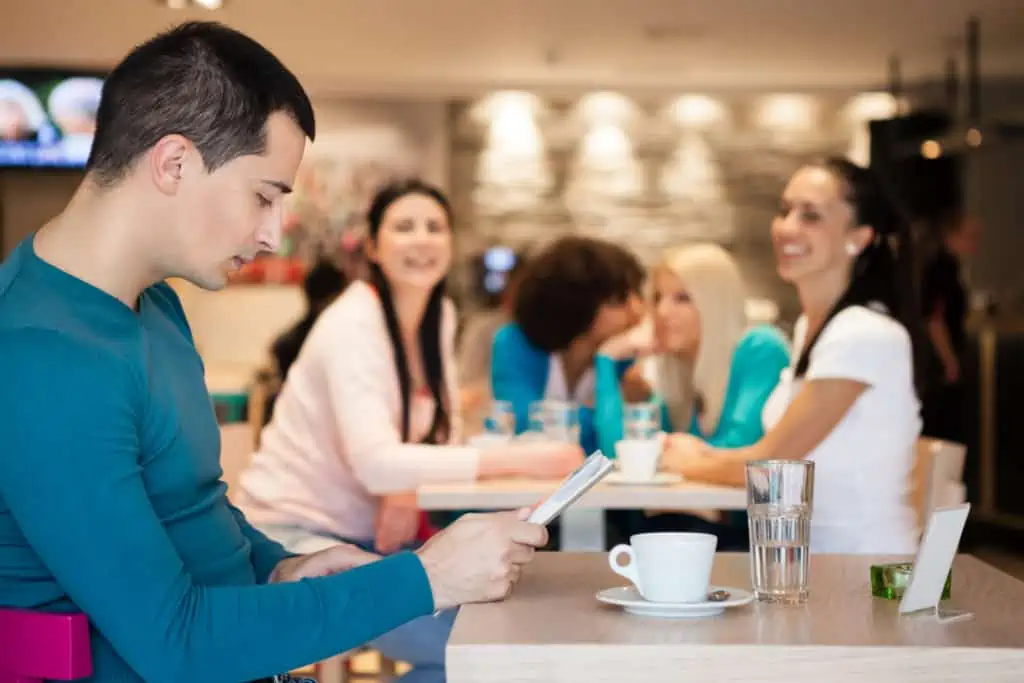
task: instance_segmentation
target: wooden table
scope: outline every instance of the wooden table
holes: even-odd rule
[[[746,510],[746,494],[744,489],[684,483],[669,486],[598,484],[561,515],[561,550],[604,551],[604,511],[616,509],[639,509],[677,511],[700,509]],[[552,493],[560,482],[529,480],[505,480],[458,484],[435,485],[422,488],[417,492],[420,509],[431,510],[492,510],[511,509],[536,504]]]
[[[595,601],[597,591],[625,583],[608,568],[605,553],[542,553],[527,569],[513,596],[503,603],[463,606],[456,620],[447,651],[448,683],[635,683],[684,681],[688,683],[861,683],[1007,683],[1024,681],[1024,584],[970,556],[958,556],[954,564],[951,605],[974,612],[970,620],[941,624],[931,615],[898,616],[898,602],[870,597],[869,564],[902,559],[847,555],[813,555],[811,561],[811,597],[806,605],[796,607],[756,604],[729,610],[719,617],[695,620],[666,620],[636,617]],[[750,588],[748,555],[722,553],[716,557],[712,582]]]

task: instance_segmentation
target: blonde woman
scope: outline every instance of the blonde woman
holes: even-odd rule
[[[773,325],[748,326],[743,282],[734,260],[722,248],[707,243],[670,249],[652,272],[651,319],[642,325],[602,344],[595,361],[597,429],[601,448],[611,454],[623,432],[623,405],[625,401],[658,399],[662,407],[661,424],[666,432],[685,432],[717,448],[737,448],[757,442],[763,435],[761,412],[790,358],[785,338]],[[679,528],[707,527],[719,534],[720,546],[744,545],[741,526],[713,524],[691,515],[668,515],[649,520],[649,524]],[[615,375],[616,365],[627,359],[638,359],[621,383]]]

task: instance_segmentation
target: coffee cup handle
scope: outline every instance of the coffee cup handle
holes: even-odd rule
[[[617,574],[626,578],[632,583],[639,588],[639,582],[636,570],[636,560],[634,552],[631,546],[627,544],[618,544],[609,553],[609,563],[612,570]],[[625,565],[619,565],[618,560],[624,555],[628,555],[629,559],[629,563]]]

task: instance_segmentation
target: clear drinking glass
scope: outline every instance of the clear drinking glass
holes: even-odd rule
[[[766,602],[798,604],[807,601],[811,510],[813,504],[814,462],[805,460],[750,461],[746,466],[747,501],[751,551],[751,575],[755,595],[758,600]]]
[[[502,437],[510,439],[515,435],[516,429],[516,422],[514,408],[511,402],[507,401],[494,400],[491,404],[490,410],[484,420],[484,430],[487,435],[497,437]]]
[[[532,435],[543,435],[546,428],[546,407],[544,401],[536,401],[529,404],[528,411],[528,426],[527,431]]]
[[[531,403],[529,409],[529,432],[541,435],[546,439],[574,443],[579,443],[579,408],[574,402],[545,400]]]
[[[627,440],[648,440],[655,439],[660,431],[660,419],[658,404],[651,402],[625,404],[623,408],[623,438]]]

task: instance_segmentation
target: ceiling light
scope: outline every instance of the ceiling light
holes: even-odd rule
[[[921,144],[921,155],[928,159],[938,159],[942,154],[942,148],[939,142],[932,140],[927,140]]]
[[[860,124],[875,120],[889,119],[897,115],[901,108],[901,103],[889,93],[883,92],[864,92],[853,97],[847,104],[844,110],[844,114],[851,123]]]
[[[223,8],[224,0],[161,0],[161,4],[163,4],[170,9],[184,9],[190,6],[194,6],[209,10],[217,10]]]
[[[812,96],[793,94],[778,94],[763,98],[756,112],[755,120],[760,128],[777,131],[796,132],[806,132],[814,129],[818,125],[819,110],[818,103]]]
[[[669,111],[671,118],[679,125],[686,128],[701,129],[706,129],[727,120],[728,113],[722,103],[715,99],[704,95],[684,95],[679,97],[670,104]]]
[[[638,113],[637,105],[628,97],[620,93],[614,92],[602,91],[586,94],[577,104],[577,114],[587,126],[595,126],[604,124],[623,125],[631,123]]]

